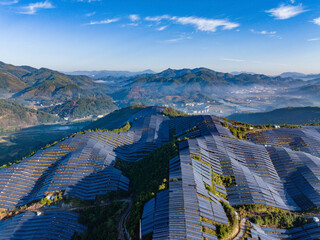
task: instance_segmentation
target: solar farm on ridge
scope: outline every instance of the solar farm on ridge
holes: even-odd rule
[[[49,148],[39,151],[31,157],[25,159],[20,163],[0,170],[0,208],[11,210],[39,201],[54,192],[63,191],[64,195],[86,201],[95,199],[98,195],[104,195],[108,192],[120,190],[129,191],[130,180],[125,173],[114,167],[118,158],[125,162],[137,162],[155,149],[169,142],[173,132],[177,139],[179,154],[167,163],[169,167],[168,188],[158,192],[155,196],[145,203],[142,213],[141,232],[143,237],[150,239],[218,239],[216,232],[223,225],[230,226],[229,213],[225,211],[230,206],[239,206],[251,204],[259,204],[291,211],[301,211],[320,206],[320,127],[304,127],[297,129],[277,129],[247,134],[250,140],[239,140],[223,124],[227,121],[214,116],[190,116],[171,119],[163,114],[164,107],[146,107],[118,124],[120,128],[128,121],[131,125],[130,131],[121,133],[103,132],[87,132],[67,139]],[[71,239],[75,232],[81,233],[87,228],[77,222],[78,214],[67,211],[49,209],[39,216],[34,212],[26,212],[0,220],[0,239]],[[262,228],[252,223],[248,239],[320,239],[320,223],[311,223],[302,227],[286,230],[282,229]],[[215,179],[225,179],[218,183]]]

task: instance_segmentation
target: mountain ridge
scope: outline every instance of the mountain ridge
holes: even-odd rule
[[[320,123],[320,107],[289,107],[287,108],[283,108],[277,109],[267,112],[249,113],[233,114],[226,117],[239,122],[243,122],[256,125],[265,124],[307,124]]]
[[[148,70],[134,72],[128,71],[121,71],[103,70],[85,71],[81,71],[63,72],[64,73],[70,75],[83,75],[91,77],[95,79],[97,79],[109,77],[133,77],[138,75],[149,74],[155,74],[155,72],[149,69],[146,69]]]

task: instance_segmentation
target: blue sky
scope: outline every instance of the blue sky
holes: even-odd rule
[[[169,68],[184,68],[207,67],[222,72],[241,71],[249,71],[268,74],[276,74],[287,71],[295,71],[307,73],[320,73],[320,5],[318,1],[310,0],[299,1],[295,0],[198,0],[73,0],[0,0],[0,60],[17,65],[30,65],[36,67],[46,67],[62,71],[85,70],[126,70],[135,71],[149,69],[159,71]]]

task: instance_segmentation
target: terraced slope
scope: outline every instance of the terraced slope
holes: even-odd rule
[[[83,135],[79,135],[59,143],[53,147],[37,152],[34,156],[24,159],[21,163],[0,170],[0,186],[1,190],[0,195],[0,208],[8,209],[12,209],[17,206],[21,206],[36,200],[44,198],[47,192],[65,190],[67,195],[76,196],[82,199],[91,199],[100,194],[120,188],[126,190],[128,187],[129,180],[122,176],[120,171],[113,168],[111,168],[116,156],[109,154],[116,145],[115,140],[126,142],[130,142],[130,138],[126,138],[126,136],[114,136],[114,134],[98,133],[88,133]],[[99,187],[91,185],[94,181]],[[86,191],[81,190],[86,187]]]
[[[286,147],[256,144],[248,141],[239,140],[231,135],[229,131],[221,126],[222,119],[207,116],[194,116],[174,120],[170,125],[180,139],[188,139],[179,143],[179,157],[170,160],[169,180],[168,189],[159,192],[155,197],[145,204],[142,216],[142,234],[157,239],[217,239],[223,225],[230,229],[234,227],[236,222],[235,218],[230,216],[231,205],[237,207],[252,204],[265,205],[292,211],[298,211],[320,206],[320,159],[316,149],[311,150],[313,146],[319,146],[318,128],[273,130],[272,135],[275,139],[278,133],[284,132],[288,135],[279,135],[290,142],[290,137],[297,141],[296,136],[300,134],[307,142],[305,150],[316,155],[290,149],[291,145],[286,143]],[[319,226],[315,226],[315,231],[319,231]],[[307,239],[316,239],[317,234],[312,237]],[[268,138],[270,144],[274,140]]]
[[[43,150],[17,164],[0,170],[0,209],[13,209],[39,200],[53,192],[63,192],[65,196],[90,201],[109,192],[120,190],[128,191],[130,181],[136,184],[136,177],[142,185],[156,187],[152,189],[140,187],[139,194],[133,204],[133,208],[128,218],[128,225],[137,224],[141,216],[142,221],[141,228],[143,237],[147,239],[232,239],[236,236],[240,219],[235,212],[245,206],[268,206],[281,211],[301,211],[320,206],[320,161],[318,148],[320,144],[319,127],[309,127],[298,129],[282,129],[248,134],[249,140],[241,140],[234,136],[227,127],[231,128],[233,124],[217,117],[205,115],[184,117],[171,119],[162,113],[166,108],[158,107],[143,107],[139,110],[134,110],[132,115],[113,120],[110,124],[100,121],[99,125],[106,128],[109,126],[120,127],[125,124],[132,127],[126,132],[115,133],[109,130],[91,131],[76,135],[61,142],[52,147]],[[17,216],[0,221],[0,233],[4,228],[9,239],[14,239],[15,233],[25,236],[21,229],[10,226],[11,221],[20,226],[27,226],[27,235],[33,228],[33,220],[23,225]],[[148,160],[154,161],[155,166],[163,166],[168,172],[165,180],[164,173],[146,163],[147,167],[141,167],[133,172],[122,166],[133,167]],[[276,231],[252,227],[251,238],[281,237],[268,234]],[[307,225],[297,230],[301,236],[294,235],[296,239],[306,239],[305,234],[310,228],[313,233],[319,233],[319,225]],[[166,158],[158,150],[163,148],[164,152],[170,149],[175,153]],[[282,238],[291,239],[294,230],[288,230]],[[70,232],[81,232],[82,227],[75,228],[72,224]],[[143,179],[149,179],[153,175],[152,184],[144,184]],[[315,239],[318,235],[308,233],[309,239]],[[133,239],[139,237],[129,228]],[[165,148],[168,143],[179,147]],[[63,224],[65,220],[57,218],[56,222]],[[65,234],[62,239],[70,239],[70,235]],[[130,193],[135,194],[135,189],[130,189]],[[159,179],[163,182],[158,188]],[[41,230],[44,223],[39,223]]]
[[[319,146],[320,138],[320,127],[303,127],[299,129],[275,129],[267,131],[259,132],[255,133],[251,133],[248,135],[250,140],[255,143],[258,144],[274,146],[278,146],[282,147],[289,148],[296,151],[302,151],[311,154],[315,156],[320,157],[320,144]]]
[[[75,232],[82,233],[86,228],[78,223],[77,224],[78,215],[70,212],[56,211],[47,211],[46,213],[39,216],[38,217],[36,213],[30,212],[19,214],[8,220],[2,221],[0,223],[0,240],[17,239],[45,239],[43,238],[54,240],[67,240],[71,238]]]
[[[306,225],[299,227],[288,229],[280,229],[268,228],[260,227],[254,224],[250,224],[252,225],[251,234],[253,237],[252,239],[270,240],[289,239],[319,239],[320,237],[320,223],[314,223],[306,224]]]
[[[116,158],[120,158],[126,161],[136,161],[148,153],[168,140],[168,126],[161,123],[169,118],[160,114],[156,114],[143,118],[139,119],[132,123],[131,131],[119,134],[108,132],[88,132],[84,134],[79,134],[45,150],[39,151],[31,157],[25,159],[20,163],[0,170],[0,208],[8,209],[12,209],[17,206],[21,206],[36,200],[44,198],[48,192],[59,191],[63,190],[67,196],[71,196],[86,200],[94,199],[98,195],[102,195],[109,191],[115,191],[119,189],[128,190],[129,180],[121,174],[121,171],[113,168]],[[148,111],[161,113],[161,108],[148,107]]]

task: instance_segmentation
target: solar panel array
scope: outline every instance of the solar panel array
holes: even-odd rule
[[[205,183],[212,187],[211,168],[205,164],[191,158],[189,150],[183,143],[180,146],[179,156],[170,160],[169,181],[169,189],[160,192],[145,205],[142,218],[142,236],[153,232],[153,239],[201,239],[205,238],[210,239],[217,239],[217,237],[209,233],[205,229],[216,230],[216,226],[208,222],[212,221],[223,224],[228,224],[228,220],[220,201],[215,196],[211,196],[206,189]]]
[[[94,200],[96,196],[105,194],[109,191],[115,191],[119,189],[127,191],[129,186],[129,179],[122,175],[122,172],[114,167],[115,160],[119,158],[126,161],[137,161],[154,149],[169,141],[169,133],[168,118],[160,112],[165,108],[157,107],[148,107],[130,117],[131,127],[130,131],[118,134],[103,132],[88,132],[84,134],[79,134],[42,151],[38,151],[34,156],[25,159],[20,163],[0,170],[0,208],[9,210],[43,198],[51,192],[64,191],[65,195],[87,200]],[[81,232],[84,228],[77,224],[77,215],[67,212],[55,212],[51,211],[37,217],[32,213],[24,213],[11,218],[5,221],[0,221],[0,239],[70,239],[74,232]]]
[[[185,137],[188,138],[194,138],[207,135],[211,135],[211,134],[223,136],[231,138],[236,138],[232,134],[228,129],[223,127],[221,124],[224,120],[220,118],[215,116],[205,115],[197,115],[195,116],[189,116],[187,117],[174,119],[170,121],[169,126],[172,129],[174,129],[176,135],[181,139]]]
[[[287,148],[279,147],[267,147],[236,139],[232,139],[211,135],[213,136],[205,136],[194,139],[188,140],[191,154],[200,155],[202,159],[211,165],[214,172],[218,174],[234,176],[237,185],[226,188],[229,203],[232,205],[237,205],[253,203],[260,204],[264,204],[289,210],[297,210],[306,209],[312,206],[320,206],[320,190],[319,186],[320,180],[320,159],[312,155],[301,152],[293,151]]]
[[[119,158],[129,162],[138,161],[151,151],[169,141],[169,129],[179,137],[188,139],[179,143],[179,155],[169,161],[169,188],[158,193],[155,197],[145,204],[142,217],[142,235],[152,234],[153,239],[218,239],[213,234],[217,224],[229,224],[222,202],[232,205],[254,204],[264,204],[290,210],[300,210],[315,206],[320,206],[320,150],[320,128],[283,129],[249,135],[252,142],[236,139],[228,129],[222,126],[223,119],[212,116],[192,116],[170,120],[161,113],[162,107],[148,107],[130,117],[131,127],[129,132],[117,134],[113,133],[90,132],[73,137],[44,150],[38,152],[33,156],[25,159],[20,163],[0,170],[0,208],[11,209],[43,198],[50,192],[63,190],[67,196],[71,196],[86,200],[90,200],[109,191],[121,189],[128,191],[129,179],[122,175],[122,172],[114,167],[115,160]],[[22,234],[25,225],[31,232],[36,229],[41,228],[43,224],[39,224],[38,228],[32,227],[32,222],[43,218],[25,213],[0,222],[0,234],[3,230],[9,238],[15,234]],[[70,220],[69,234],[82,230],[80,226],[72,224],[75,217],[61,212],[61,215]],[[227,176],[233,181],[231,185],[217,184],[212,176]],[[54,212],[46,213],[41,217],[54,218],[57,226],[63,227],[64,219],[55,216]],[[66,232],[64,238],[71,239]],[[49,231],[58,229],[49,227]],[[39,235],[45,232],[40,229]],[[265,235],[269,231],[263,229]],[[317,232],[315,226],[312,231]],[[15,225],[22,228],[14,228]]]
[[[286,147],[296,151],[302,151],[311,154],[315,156],[320,157],[320,144],[319,146],[320,138],[320,127],[301,127],[303,128],[291,129],[282,128],[280,129],[275,129],[261,132],[251,133],[248,135],[251,141],[257,144]]]
[[[24,159],[22,162],[0,170],[0,208],[9,209],[26,204],[32,201],[42,199],[48,192],[64,190],[66,195],[80,198],[86,200],[94,199],[98,195],[104,194],[108,191],[114,191],[120,189],[127,191],[129,184],[129,179],[123,176],[121,172],[113,167],[116,157],[128,161],[137,161],[154,149],[169,141],[169,136],[168,117],[161,115],[161,107],[150,107],[142,110],[146,116],[133,121],[132,126],[129,132],[119,134],[103,132],[88,132],[84,134],[79,134],[42,151],[38,151],[34,156]]]
[[[34,212],[28,212],[17,215],[7,220],[0,221],[0,240],[19,239],[30,239],[34,240],[39,239],[62,240],[70,240],[75,232],[81,233],[87,228],[77,223],[78,215],[74,213],[63,211],[47,211],[39,216]]]
[[[216,237],[205,232],[206,227],[214,231],[216,226],[210,223],[228,224],[228,219],[222,206],[221,201],[234,205],[253,204],[263,204],[290,210],[302,210],[314,206],[320,206],[320,160],[317,156],[316,150],[313,149],[313,155],[300,151],[294,151],[293,145],[275,147],[268,144],[259,145],[252,142],[236,139],[229,130],[221,126],[222,120],[216,117],[204,116],[193,116],[184,118],[175,119],[169,122],[169,128],[173,129],[179,138],[190,138],[185,141],[179,143],[179,156],[170,161],[169,181],[169,189],[157,194],[156,198],[151,200],[152,206],[148,203],[145,210],[149,215],[142,220],[142,234],[153,232],[153,239],[203,239],[216,239]],[[313,145],[319,147],[320,141],[317,137],[319,128],[308,128],[300,130],[305,132],[304,141],[309,142],[313,139]],[[227,187],[212,183],[212,173],[234,178],[234,183]],[[157,224],[155,217],[158,210],[157,203],[161,206],[161,224]],[[226,195],[227,199],[208,191],[206,185],[212,187],[222,195]],[[291,135],[296,135],[297,129],[286,129],[287,133],[292,131]],[[197,160],[190,157],[197,156]],[[313,135],[307,140],[309,134]],[[163,197],[159,200],[160,193]]]
[[[42,199],[49,192],[62,190],[66,190],[67,195],[78,197],[82,199],[92,199],[97,195],[105,194],[105,192],[119,189],[128,190],[129,180],[123,176],[119,170],[113,168],[115,156],[112,149],[122,142],[132,142],[131,138],[123,134],[121,135],[109,133],[87,133],[82,135],[78,135],[73,138],[68,139],[50,148],[37,152],[34,156],[24,159],[22,162],[0,170],[0,208],[13,209],[14,207],[24,205],[32,201]]]
[[[290,228],[292,229],[277,229],[260,227],[256,225],[251,223],[252,227],[250,231],[252,237],[247,239],[249,240],[253,239],[258,240],[272,240],[287,239],[304,240],[308,240],[319,239],[320,237],[320,224],[319,222],[315,222],[313,223],[307,224],[300,227]]]
[[[123,160],[132,162],[137,161],[144,157],[148,153],[166,143],[169,141],[169,127],[168,123],[169,118],[160,114],[156,115],[152,115],[137,119],[132,124],[130,131],[132,135],[133,139],[133,143],[128,145],[129,144],[123,145],[115,149],[116,156]]]

